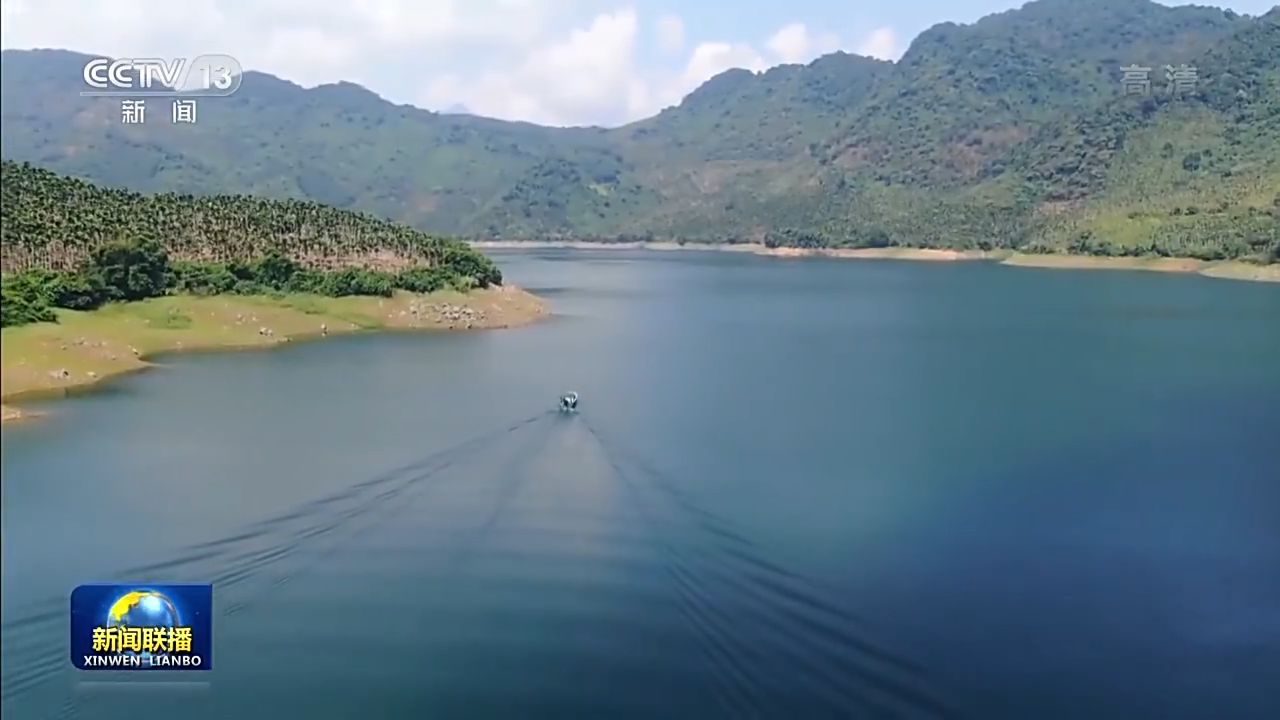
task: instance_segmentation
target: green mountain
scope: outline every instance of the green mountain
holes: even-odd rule
[[[1255,18],[1207,7],[1168,7],[1146,0],[1040,0],[968,25],[940,24],[921,34],[896,64],[840,53],[759,73],[733,69],[710,80],[673,108],[622,128],[552,128],[397,106],[349,82],[305,89],[271,76],[249,72],[236,96],[202,102],[197,126],[120,125],[118,102],[74,94],[85,56],[65,51],[6,51],[0,64],[0,150],[4,156],[132,190],[201,194],[230,192],[305,199],[389,217],[429,231],[482,239],[623,239],[752,240],[795,245],[1055,249],[1094,253],[1276,258],[1280,229],[1280,8]],[[1121,67],[1151,67],[1150,93],[1125,93]],[[1165,67],[1187,66],[1195,78],[1167,93]]]

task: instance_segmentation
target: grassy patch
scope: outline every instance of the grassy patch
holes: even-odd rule
[[[371,304],[371,298],[333,298],[311,295],[278,295],[252,298],[247,298],[247,302],[264,307],[291,310],[307,315],[341,321],[362,330],[371,330],[385,328],[386,322],[363,308]]]
[[[324,315],[330,310],[325,301],[329,299],[308,295],[274,295],[255,299],[258,303],[273,306],[293,309],[308,315]]]
[[[515,288],[494,288],[466,293],[451,291],[422,296],[398,293],[392,298],[354,296],[339,298],[304,295],[268,296],[170,296],[133,303],[109,305],[93,312],[58,311],[58,323],[39,323],[0,329],[0,393],[6,401],[29,394],[54,393],[148,366],[145,356],[168,351],[223,349],[272,346],[298,337],[389,328],[419,329],[480,328],[514,325],[532,321],[545,312],[538,298]],[[468,309],[467,321],[458,322],[444,307]]]
[[[150,328],[165,330],[179,330],[192,328],[193,322],[192,317],[181,310],[173,307],[165,308],[141,306],[137,310],[138,316],[143,318]]]

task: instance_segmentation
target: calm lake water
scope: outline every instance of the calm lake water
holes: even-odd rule
[[[49,405],[46,421],[3,430],[3,717],[198,718],[1011,718],[1280,718],[1280,444],[1280,286],[1157,274],[1042,271],[973,264],[777,260],[728,254],[543,252],[500,256],[509,279],[549,298],[556,316],[537,327],[483,333],[345,337],[268,352],[178,357],[89,397]],[[66,602],[74,584],[111,579],[214,581],[216,605],[214,667],[205,685],[80,676],[68,664]],[[562,390],[582,394],[578,416],[548,412]]]

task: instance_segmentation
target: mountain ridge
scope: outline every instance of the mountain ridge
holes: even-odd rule
[[[834,52],[810,63],[721,73],[655,116],[615,128],[554,128],[398,106],[355,84],[338,83],[307,89],[263,73],[248,72],[237,95],[201,106],[200,128],[134,128],[110,123],[114,107],[53,95],[52,82],[76,60],[4,51],[3,155],[111,185],[149,191],[236,192],[302,198],[391,217],[425,230],[479,239],[679,239],[835,246],[1011,247],[1110,254],[1185,253],[1207,259],[1274,256],[1280,189],[1276,104],[1280,9],[1257,18],[1198,6],[1170,8],[1145,0],[1040,0],[969,24],[941,23],[919,35],[897,63]],[[1194,94],[1165,98],[1158,89],[1165,65],[1204,65]],[[1120,67],[1134,64],[1152,66],[1154,90],[1142,98],[1120,94]],[[1136,206],[1143,197],[1155,200],[1149,212]]]

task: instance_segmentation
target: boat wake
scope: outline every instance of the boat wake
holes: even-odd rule
[[[344,683],[336,668],[332,680],[290,623],[305,627],[309,605],[325,604],[324,617],[349,614],[399,618],[384,634],[363,639],[383,657],[421,656],[423,647],[435,647],[450,660],[425,677],[421,658],[384,675],[405,693],[402,716],[497,717],[606,713],[611,717],[957,718],[925,670],[874,639],[873,625],[846,610],[818,585],[767,559],[749,538],[682,489],[682,483],[603,433],[584,415],[551,411],[530,417],[249,526],[218,540],[190,547],[165,561],[114,573],[120,581],[211,582],[215,585],[218,669],[212,672],[220,688],[262,681],[275,668],[311,662],[319,684]],[[51,598],[47,603],[6,613],[3,625],[3,707],[6,714],[60,718],[105,712],[68,689],[66,598]],[[228,690],[208,699],[208,717],[260,715],[252,693]],[[343,717],[342,697],[300,698],[279,687],[300,714]],[[292,659],[264,669],[248,667],[268,650]]]

